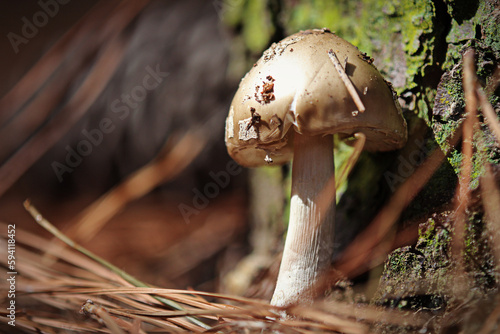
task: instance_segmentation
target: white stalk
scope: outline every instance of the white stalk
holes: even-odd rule
[[[292,170],[292,188],[290,210],[290,217],[283,255],[275,291],[271,301],[271,305],[282,306],[298,303],[304,304],[311,303],[316,296],[313,287],[330,266],[333,249],[335,202],[335,191],[334,182],[330,182],[334,176],[333,141],[333,135],[321,136],[308,136],[295,133],[294,144],[294,156]],[[332,199],[325,207],[325,201],[320,201],[320,195]],[[333,186],[325,188],[328,184]]]

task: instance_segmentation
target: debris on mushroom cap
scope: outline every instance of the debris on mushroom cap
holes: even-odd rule
[[[238,122],[239,126],[239,136],[238,134],[239,139],[245,141],[258,138],[258,136],[257,132],[255,128],[251,126],[252,124],[252,117],[249,118],[241,120]]]
[[[374,60],[374,59],[369,56],[365,53],[361,53],[359,57],[370,64],[372,64]]]
[[[229,114],[227,118],[226,119],[225,135],[226,141],[234,137],[234,108],[231,106]]]
[[[273,95],[274,89],[274,81],[273,77],[269,75],[269,76],[266,77],[266,81],[262,82],[262,89],[260,89],[261,86],[256,86],[255,100],[260,103],[263,104],[268,103],[274,100],[275,98],[274,93]]]
[[[323,135],[337,133],[342,137],[348,137],[357,132],[363,132],[366,136],[366,150],[393,150],[403,146],[407,136],[406,124],[401,114],[401,109],[390,86],[373,65],[371,59],[345,40],[326,30],[306,30],[290,36],[269,48],[240,82],[239,88],[233,99],[226,126],[226,143],[229,153],[239,164],[249,167],[256,167],[267,163],[282,164],[290,160],[293,152],[293,135],[295,131],[308,135]],[[365,113],[357,113],[358,109],[328,55],[330,48],[341,60],[348,59],[342,66],[366,108]],[[249,111],[252,107],[259,116],[257,123]]]
[[[265,51],[264,51],[263,55],[261,59],[266,62],[273,59],[276,55],[281,55],[286,49],[289,45],[296,43],[302,39],[302,36],[296,36],[292,38],[287,38],[283,40],[278,43],[273,43],[269,49]]]

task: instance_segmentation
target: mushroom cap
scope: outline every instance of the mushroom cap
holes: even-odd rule
[[[242,166],[253,167],[264,165],[272,159],[273,163],[282,164],[290,160],[293,154],[293,132],[290,128],[304,135],[316,135],[339,134],[341,138],[349,137],[358,132],[366,134],[365,149],[383,151],[398,149],[405,144],[407,136],[406,124],[394,91],[372,64],[370,58],[363,54],[353,45],[327,30],[323,29],[302,31],[273,44],[254,65],[252,69],[244,76],[232,101],[226,123],[225,140],[229,155]],[[330,48],[334,51],[341,63],[348,59],[342,66],[356,89],[366,109],[362,114],[358,109],[328,55]]]

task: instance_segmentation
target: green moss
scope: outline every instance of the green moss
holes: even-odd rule
[[[470,189],[477,189],[479,185],[479,177],[483,174],[484,164],[484,160],[485,155],[475,154],[472,160],[473,164],[472,165],[471,180]],[[462,166],[462,160],[463,156],[461,152],[456,150],[453,150],[448,157],[448,161],[453,168],[456,174],[459,174]]]
[[[480,0],[479,3],[479,7],[476,14],[472,20],[473,23],[480,32],[480,37],[485,45],[495,52],[497,57],[500,52],[500,15],[498,11],[498,1],[492,0]]]
[[[421,255],[417,253],[412,253],[409,249],[403,248],[393,253],[388,257],[387,264],[387,270],[397,274],[399,276],[407,276],[407,275],[419,277],[421,272],[423,268],[422,266]]]
[[[429,265],[433,266],[435,268],[444,268],[450,265],[450,261],[448,255],[449,242],[451,241],[451,235],[448,229],[438,226],[434,218],[430,218],[426,224],[421,224],[419,227],[419,238],[416,247],[419,251],[421,251]]]
[[[465,99],[463,91],[462,78],[462,71],[461,67],[457,68],[450,73],[451,78],[448,80],[441,80],[442,85],[440,87],[443,93],[439,95],[439,98],[435,102],[435,107],[441,110],[435,110],[442,114],[439,116],[445,119],[449,119],[455,116],[460,116],[453,114],[464,110],[465,106]]]
[[[426,223],[419,225],[419,238],[415,247],[407,246],[396,250],[390,254],[384,266],[384,271],[380,281],[379,289],[375,295],[374,302],[378,304],[417,311],[426,310],[443,311],[450,278],[448,274],[452,268],[449,256],[449,246],[451,235],[448,229],[436,222],[437,218],[442,219],[442,217],[430,218]]]
[[[446,38],[448,45],[448,49],[445,62],[443,66],[444,69],[449,69],[461,59],[461,55],[460,51],[475,38],[482,43],[495,53],[497,58],[500,51],[500,15],[496,14],[495,9],[495,1],[489,0],[483,0],[481,1],[469,1],[454,7],[452,18],[452,26]],[[454,10],[460,11],[455,14]],[[463,14],[462,10],[468,11]]]
[[[449,147],[446,141],[458,128],[464,119],[466,101],[464,95],[462,81],[463,73],[461,55],[455,56],[455,48],[460,46],[459,53],[472,47],[476,52],[476,58],[477,74],[479,81],[485,83],[487,88],[492,79],[492,75],[500,59],[497,50],[493,50],[482,41],[473,39],[461,41],[449,50],[447,61],[453,64],[442,77],[438,87],[432,117],[430,121],[437,142],[443,150],[448,151]],[[484,163],[489,162],[498,164],[500,160],[500,149],[496,146],[494,137],[489,128],[483,123],[475,129],[473,142],[474,152],[471,188],[476,189],[479,184],[479,178],[483,171]],[[461,167],[461,153],[453,150],[447,159],[458,174]],[[498,92],[488,96],[493,106],[500,106]],[[482,122],[482,115],[477,119]]]
[[[457,174],[459,173],[462,161],[462,153],[456,150],[453,150],[451,153],[449,158],[448,159],[448,160],[454,169]]]
[[[400,87],[396,87],[399,93],[406,89],[411,89],[417,87],[418,81],[414,77],[423,75],[427,64],[431,63],[430,57],[432,56],[434,37],[433,33],[434,29],[435,8],[432,0],[408,0],[374,1],[365,0],[364,4],[368,8],[366,12],[368,23],[366,31],[371,41],[380,41],[380,53],[384,53],[383,48],[394,43],[394,39],[399,35],[401,36],[401,46],[405,59],[405,84]],[[390,62],[391,55],[387,53],[387,57],[384,61]],[[380,31],[389,32],[385,34],[380,34]],[[379,50],[372,50],[377,54]]]

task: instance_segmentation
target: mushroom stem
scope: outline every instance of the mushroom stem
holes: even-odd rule
[[[292,170],[292,187],[289,224],[276,288],[270,304],[277,306],[285,306],[297,303],[311,303],[316,296],[314,287],[320,278],[330,267],[333,250],[335,199],[335,189],[334,182],[328,182],[334,179],[333,136],[309,136],[296,133],[294,140],[294,156]],[[331,200],[326,202],[320,198],[328,198]]]

